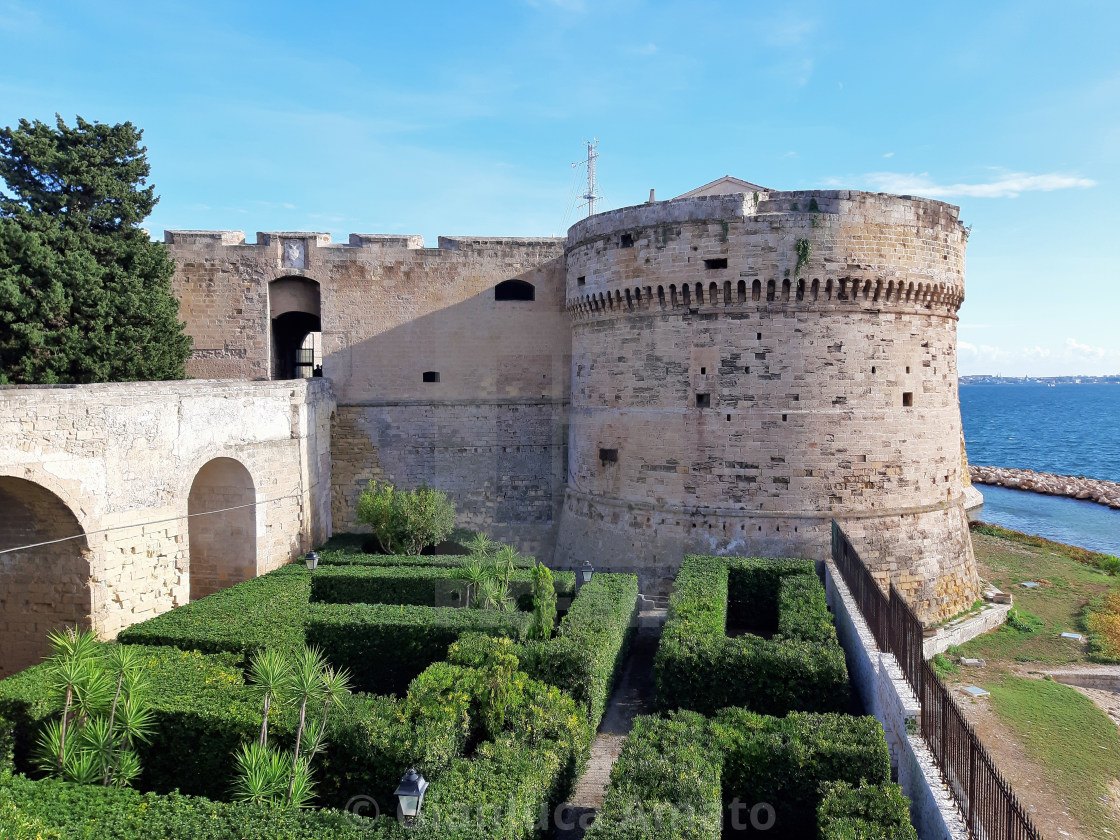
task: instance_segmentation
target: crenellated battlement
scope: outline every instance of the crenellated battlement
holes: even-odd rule
[[[269,249],[283,248],[287,242],[300,243],[306,249],[360,249],[379,252],[392,250],[413,251],[453,251],[491,249],[497,247],[528,247],[561,243],[563,238],[551,237],[492,237],[470,236],[438,236],[437,248],[426,248],[422,235],[376,234],[350,233],[346,243],[333,243],[331,234],[322,232],[289,231],[257,232],[255,243],[246,242],[245,231],[177,230],[165,230],[163,241],[174,249],[226,247],[240,249],[262,248]]]
[[[778,311],[796,309],[862,309],[877,311],[908,309],[917,312],[955,316],[964,300],[963,289],[941,283],[909,282],[858,277],[842,277],[837,279],[829,278],[762,280],[714,283],[647,285],[577,296],[568,300],[567,311],[572,317],[585,318],[612,317],[635,311],[652,310],[693,312],[734,311]]]

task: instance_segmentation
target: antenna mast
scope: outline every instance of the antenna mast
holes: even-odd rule
[[[603,197],[597,193],[598,188],[596,172],[596,162],[599,155],[597,151],[598,138],[587,141],[587,160],[571,164],[574,167],[586,164],[587,170],[587,192],[581,196],[587,203],[588,211],[588,216],[594,215],[596,211],[596,202]]]

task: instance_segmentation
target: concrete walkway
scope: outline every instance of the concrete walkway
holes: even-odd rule
[[[611,770],[621,751],[623,743],[637,715],[654,713],[653,657],[659,639],[652,635],[640,635],[635,638],[621,677],[610,698],[596,737],[591,746],[588,767],[577,783],[568,807],[561,813],[554,836],[558,840],[581,840],[597,812],[602,806]]]

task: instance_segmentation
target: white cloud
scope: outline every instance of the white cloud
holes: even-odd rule
[[[657,51],[657,45],[651,42],[644,45],[633,47],[628,47],[625,51],[629,54],[646,56],[655,54]]]
[[[1068,354],[1076,357],[1088,359],[1101,359],[1108,355],[1109,351],[1102,347],[1095,347],[1078,342],[1075,338],[1066,338],[1065,345]]]
[[[831,178],[826,181],[833,186],[839,186],[844,183],[862,183],[878,191],[895,194],[918,195],[934,198],[960,196],[986,198],[1013,198],[1024,192],[1037,191],[1047,192],[1056,190],[1076,188],[1092,188],[1098,183],[1091,179],[1060,173],[1033,174],[1020,172],[1002,172],[993,180],[982,183],[970,183],[941,184],[930,177],[929,173],[910,173],[872,172],[853,178]]]
[[[883,157],[888,159],[893,157],[895,153],[893,151],[884,154]]]

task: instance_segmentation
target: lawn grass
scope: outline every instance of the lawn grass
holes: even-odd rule
[[[1103,829],[1116,833],[1117,827],[1109,805],[1100,798],[1109,796],[1108,782],[1120,778],[1120,730],[1110,718],[1089,699],[1072,688],[1049,680],[1025,678],[1003,672],[979,684],[991,692],[991,707],[1001,721],[1016,733],[1031,760],[1038,764],[1090,836],[1107,837]]]
[[[1010,662],[1029,662],[1050,665],[1061,665],[1087,662],[1085,646],[1079,642],[1059,637],[1062,632],[1084,632],[1082,609],[1089,601],[1111,590],[1120,589],[1120,579],[1088,564],[1085,550],[1059,544],[1001,529],[997,533],[987,533],[986,528],[972,531],[973,544],[982,577],[1013,596],[1016,608],[1041,619],[1042,627],[1035,634],[1025,634],[1006,627],[968,642],[959,649],[960,655]],[[1042,584],[1035,590],[1019,585],[1024,581],[1036,581]]]

